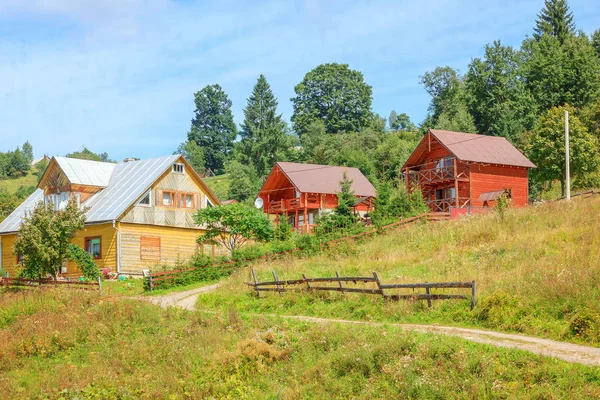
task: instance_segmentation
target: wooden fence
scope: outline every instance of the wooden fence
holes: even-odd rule
[[[149,290],[151,291],[163,283],[172,283],[183,276],[196,270],[195,268],[180,269],[165,271],[152,271],[147,277],[149,281]],[[383,226],[380,230],[385,230],[401,226],[404,227],[409,226],[417,222],[430,218],[430,214],[425,213],[412,217],[400,220],[400,221]],[[321,243],[322,248],[329,245],[334,245],[341,242],[356,240],[365,237],[370,237],[378,232],[374,229],[353,235],[351,235]],[[253,262],[261,260],[264,261],[278,258],[285,255],[303,251],[301,249],[296,248],[275,253],[271,253],[249,260],[244,260],[240,262]],[[232,261],[219,264],[211,267],[215,268],[232,269],[239,265],[240,261],[236,261]]]
[[[476,306],[476,281],[466,282],[460,282],[408,283],[404,284],[396,283],[382,283],[376,271],[372,276],[341,277],[336,270],[336,277],[309,278],[303,273],[302,279],[284,280],[278,279],[277,273],[273,270],[273,281],[259,282],[254,269],[251,270],[253,282],[246,282],[246,285],[250,286],[255,290],[258,298],[262,292],[276,292],[280,294],[287,291],[333,291],[343,293],[357,293],[381,295],[384,299],[398,300],[402,299],[413,300],[427,300],[429,308],[432,300],[461,299],[468,299],[467,295],[430,293],[432,289],[471,289],[471,310]],[[359,287],[348,287],[348,283],[357,284],[371,284],[371,288]],[[413,293],[391,293],[392,290],[401,290],[403,289],[412,289]],[[425,289],[425,293],[414,293],[415,289]],[[323,283],[333,283],[335,286],[322,286]]]
[[[0,277],[0,287],[9,287],[32,288],[55,287],[61,287],[70,289],[91,290],[98,290],[102,296],[102,282],[100,276],[96,282],[87,282],[63,280],[37,279],[13,278],[4,278]]]
[[[600,190],[597,189],[593,190],[571,194],[571,198],[576,198],[574,197],[582,196],[585,198],[600,194]],[[567,196],[563,196],[555,199],[554,201],[558,201],[565,200]]]

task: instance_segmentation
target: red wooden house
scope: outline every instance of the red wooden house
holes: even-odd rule
[[[429,130],[403,166],[403,178],[409,191],[417,187],[421,190],[426,201],[432,211],[450,213],[454,216],[472,212],[493,205],[498,198],[503,195],[510,197],[513,206],[522,207],[528,205],[528,169],[536,166],[504,138],[474,134],[437,130]]]
[[[271,171],[258,195],[263,201],[264,212],[276,216],[278,220],[284,218],[293,227],[308,233],[314,224],[316,216],[334,209],[338,203],[337,193],[341,191],[339,182],[343,179],[344,172],[352,184],[351,188],[357,198],[354,207],[356,213],[362,215],[372,210],[375,193],[375,189],[369,181],[357,168],[284,162],[278,162]]]

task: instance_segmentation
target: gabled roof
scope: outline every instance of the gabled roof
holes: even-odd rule
[[[71,184],[101,187],[106,187],[117,164],[112,163],[84,160],[57,156],[54,158],[71,183]]]
[[[71,159],[66,159],[59,157],[55,158],[72,183],[93,185],[105,187],[80,205],[89,208],[86,215],[86,223],[95,223],[116,220],[137,200],[166,172],[171,168],[172,164],[181,158],[191,173],[193,169],[179,154],[146,160],[123,162],[116,164],[79,160],[83,163],[70,163]],[[43,189],[38,189],[4,220],[0,223],[0,234],[18,231],[23,217],[27,211],[31,211],[39,201],[44,201]],[[196,178],[201,182],[205,193],[218,203],[217,198],[196,174]],[[75,171],[68,169],[75,166],[83,167],[90,166],[94,171],[90,173],[79,170]],[[103,174],[108,170],[108,166],[99,166],[96,164],[109,164],[113,170],[107,181]]]
[[[297,190],[304,193],[314,193],[335,194],[339,193],[341,189],[339,183],[343,178],[345,172],[348,179],[353,181],[351,188],[356,196],[364,196],[375,197],[376,193],[375,189],[369,181],[357,168],[309,164],[305,164],[286,162],[279,162],[276,164],[287,177]]]
[[[502,137],[475,134],[432,129],[427,132],[432,135],[441,144],[445,147],[461,161],[470,162],[515,166],[529,168],[535,168],[536,166],[507,140]],[[423,151],[418,151],[420,147],[425,146],[428,139],[426,135],[406,162],[402,168],[419,165],[423,155]]]

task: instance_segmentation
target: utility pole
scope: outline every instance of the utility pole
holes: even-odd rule
[[[570,160],[569,137],[569,115],[567,110],[565,110],[565,148],[566,176],[566,200],[570,200],[571,196],[570,189]]]

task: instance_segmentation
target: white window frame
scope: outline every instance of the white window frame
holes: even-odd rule
[[[140,197],[141,198],[137,201],[136,205],[144,207],[151,207],[153,203],[152,200],[152,189],[149,189],[144,195]],[[141,201],[147,196],[149,196],[149,204],[142,204]]]
[[[210,203],[211,208],[212,207],[216,206],[212,203],[213,202],[209,200],[208,196],[205,195],[204,208],[208,208]]]
[[[182,163],[174,163],[172,167],[172,172],[178,174],[184,174],[185,172],[185,165]],[[181,171],[177,171],[180,167]]]

